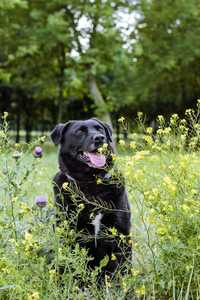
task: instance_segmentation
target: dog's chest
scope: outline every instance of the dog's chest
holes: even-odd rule
[[[100,211],[95,217],[92,222],[91,222],[94,227],[94,232],[95,236],[97,236],[100,230],[101,222],[103,215]]]
[[[114,184],[89,184],[87,185],[82,186],[81,184],[80,189],[86,197],[88,199],[92,201],[93,203],[96,202],[107,201],[103,204],[106,205],[107,203],[108,207],[114,201],[115,203],[117,199],[121,189]]]
[[[118,200],[120,192],[114,185],[104,186],[97,185],[92,187],[90,186],[85,187],[81,187],[81,190],[84,195],[86,201],[83,201],[85,208],[79,213],[78,222],[78,229],[80,230],[85,229],[96,236],[100,233],[101,229],[105,227],[105,228],[114,226],[115,217],[116,213],[116,209],[119,205]]]

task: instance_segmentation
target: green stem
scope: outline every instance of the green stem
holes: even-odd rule
[[[14,234],[16,242],[18,241],[17,229],[15,216],[14,211],[14,207],[12,197],[12,195],[9,191],[9,198],[11,205],[11,211],[12,219],[12,223],[14,227]]]

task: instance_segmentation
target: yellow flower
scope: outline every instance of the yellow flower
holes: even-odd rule
[[[52,279],[52,281],[56,278],[57,274],[55,269],[51,269],[53,270],[49,270],[49,275],[51,281]]]
[[[110,228],[110,231],[113,236],[117,236],[117,229],[115,227],[111,227],[113,228]]]
[[[152,127],[148,127],[147,129],[146,127],[146,133],[148,134],[152,134],[153,130],[153,128]]]
[[[151,136],[145,136],[144,139],[147,143],[147,144],[152,145],[153,144],[153,140]]]
[[[124,241],[125,239],[125,235],[121,234],[120,233],[120,237],[119,235],[121,241]]]
[[[171,178],[169,176],[165,176],[163,179],[163,181],[167,184],[171,184]]]
[[[164,130],[164,134],[168,134],[167,135],[171,132],[171,128],[170,127],[166,127]]]
[[[41,143],[44,143],[46,138],[46,136],[41,136],[43,137],[39,137],[41,138],[39,139]]]
[[[130,239],[129,238],[128,243],[130,246],[133,244],[133,241]]]
[[[145,287],[143,284],[142,286],[136,289],[135,290],[136,294],[139,296],[145,295]]]
[[[82,203],[77,206],[81,209],[81,210],[85,208],[85,205]]]
[[[0,131],[0,138],[5,138],[6,137],[5,133],[1,130]]]
[[[117,258],[113,253],[111,256],[111,260],[113,261],[117,260]]]
[[[123,123],[125,120],[125,118],[123,116],[119,118],[118,121],[119,123]]]
[[[30,209],[27,204],[22,202],[21,204],[20,202],[20,207],[22,210],[22,212],[26,213],[30,211]]]
[[[158,115],[158,117],[157,118],[160,124],[164,124],[165,120],[163,116],[164,115]]]
[[[102,150],[107,150],[108,146],[107,142],[106,144],[105,142],[102,147],[104,149]]]
[[[98,153],[102,154],[103,152],[103,147],[99,147],[101,148],[98,148]]]
[[[102,183],[102,179],[100,178],[99,177],[96,181],[97,184],[101,184]]]
[[[67,188],[68,190],[69,184],[68,182],[64,182],[62,185],[62,187],[66,192]]]
[[[184,210],[182,211],[189,212],[190,211],[190,207],[188,205],[184,204],[180,207]]]
[[[19,149],[20,145],[19,143],[15,143],[15,148],[18,149]]]
[[[25,235],[25,240],[30,243],[31,241],[32,243],[33,238],[32,234],[28,232],[26,232]]]
[[[125,141],[123,140],[119,140],[119,144],[122,146],[125,146]]]
[[[132,269],[131,272],[134,277],[138,276],[140,274],[139,270]]]
[[[156,133],[158,134],[156,135],[162,136],[160,135],[164,134],[164,130],[160,128],[161,129],[158,129]]]
[[[159,226],[157,229],[157,233],[160,235],[166,235],[167,233],[167,228],[163,226]]]
[[[17,201],[17,197],[13,197],[12,199],[12,203],[15,203]]]
[[[186,109],[185,114],[187,116],[191,116],[191,115],[194,111],[191,109]]]
[[[110,288],[111,286],[110,277],[107,275],[105,275],[105,284],[107,288]]]
[[[154,195],[154,196],[158,196],[159,195],[159,191],[158,188],[154,188],[153,187],[152,192]]]
[[[27,300],[39,300],[40,298],[39,293],[37,292],[35,292],[27,296]]]
[[[143,116],[143,112],[138,112],[137,115],[140,120]]]
[[[165,176],[163,179],[165,185],[168,187],[169,191],[173,192],[172,193],[176,192],[176,183],[173,182],[169,176]]]
[[[116,160],[117,158],[118,157],[114,154],[111,154],[112,158],[112,160]]]
[[[132,141],[130,143],[130,148],[134,150],[135,148],[136,150],[136,142]]]
[[[6,119],[8,116],[8,112],[4,112],[3,119]]]

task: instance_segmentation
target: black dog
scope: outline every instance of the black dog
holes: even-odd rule
[[[112,131],[108,125],[96,119],[91,119],[84,121],[70,121],[64,124],[58,124],[51,133],[51,138],[55,144],[60,144],[59,159],[60,172],[55,175],[54,182],[54,191],[56,200],[56,204],[64,218],[69,219],[78,212],[76,223],[70,226],[76,226],[76,231],[81,235],[76,239],[80,244],[88,249],[88,254],[94,259],[89,262],[89,267],[93,268],[99,265],[100,261],[106,256],[110,259],[107,264],[103,269],[102,274],[109,274],[113,275],[118,268],[122,268],[125,261],[131,257],[131,247],[128,242],[128,236],[130,232],[130,209],[123,181],[108,172],[113,165],[112,158],[113,149],[112,146]],[[98,151],[105,143],[107,146],[107,153],[103,154]],[[66,188],[67,184],[74,190],[73,196]],[[62,220],[60,215],[57,224]],[[82,204],[82,211],[79,210]]]

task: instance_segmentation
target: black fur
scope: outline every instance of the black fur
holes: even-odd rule
[[[59,159],[60,171],[54,178],[54,189],[56,204],[60,211],[57,223],[61,221],[61,214],[65,218],[70,219],[72,215],[76,214],[81,205],[78,204],[84,204],[84,208],[79,213],[76,222],[70,224],[76,228],[78,235],[77,242],[88,249],[88,253],[94,259],[89,262],[89,267],[93,268],[99,265],[100,261],[107,255],[109,260],[106,266],[103,270],[102,274],[109,274],[113,275],[118,268],[122,267],[125,261],[131,257],[131,246],[127,243],[130,230],[130,209],[126,192],[123,181],[120,177],[111,175],[108,171],[113,167],[112,156],[113,149],[112,144],[112,131],[108,125],[96,119],[90,119],[85,121],[71,121],[64,124],[60,124],[56,126],[51,135],[53,142],[56,144],[60,143]],[[108,144],[108,153],[106,159],[106,167],[102,169],[89,166],[81,158],[80,151],[93,151],[99,147],[104,142]],[[94,226],[92,222],[97,214],[102,214],[101,222],[99,234],[95,237],[94,234]],[[66,181],[70,185],[70,189],[74,190],[75,197],[67,190],[62,187]],[[117,229],[117,234],[112,235],[113,228]],[[99,135],[101,139],[101,144],[99,141]]]

